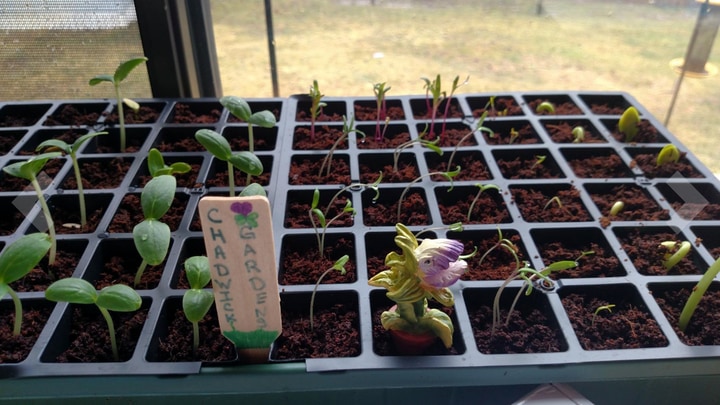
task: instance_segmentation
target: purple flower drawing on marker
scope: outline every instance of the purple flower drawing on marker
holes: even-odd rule
[[[258,213],[252,211],[253,209],[251,202],[236,202],[231,204],[230,208],[232,212],[236,214],[234,218],[237,225],[241,227],[243,226],[247,226],[251,229],[258,226],[257,220],[258,216]]]

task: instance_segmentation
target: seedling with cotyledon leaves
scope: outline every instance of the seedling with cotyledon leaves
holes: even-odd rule
[[[323,107],[327,106],[327,104],[321,101],[324,96],[319,90],[319,86],[317,80],[313,80],[313,85],[311,86],[308,94],[311,100],[311,106],[310,110],[311,124],[310,132],[311,136],[311,141],[314,141],[315,137],[316,121],[322,111]]]
[[[131,71],[148,60],[146,57],[136,57],[120,63],[113,75],[106,74],[98,75],[89,80],[89,85],[94,86],[105,81],[111,83],[114,87],[116,97],[118,117],[120,130],[120,150],[124,153],[126,149],[126,135],[124,111],[123,105],[125,104],[137,112],[139,105],[134,101],[126,98],[122,98],[120,88],[121,82],[125,80]]]
[[[7,294],[11,296],[15,309],[15,314],[13,332],[13,336],[19,336],[21,332],[21,327],[23,318],[22,311],[22,303],[18,296],[10,286],[13,282],[20,279],[29,273],[42,259],[47,253],[52,245],[48,234],[44,233],[33,233],[24,236],[10,244],[0,255],[0,300]]]
[[[477,202],[481,195],[485,190],[494,189],[500,192],[499,186],[492,184],[485,184],[485,185],[476,182],[475,186],[478,187],[478,191],[475,196],[469,207],[467,215],[467,221],[470,222],[471,215]]]
[[[402,203],[405,196],[412,186],[414,184],[422,180],[423,178],[430,177],[437,175],[443,176],[445,178],[450,182],[450,186],[447,191],[448,192],[452,191],[454,187],[453,178],[459,174],[461,170],[461,166],[456,166],[456,169],[452,171],[438,172],[433,172],[422,175],[418,177],[408,184],[403,190],[398,200],[397,215],[397,222],[401,222]]]
[[[107,135],[107,132],[96,132],[94,133],[89,133],[79,137],[70,145],[63,141],[58,139],[52,139],[44,141],[37,146],[36,151],[39,151],[44,149],[53,151],[58,150],[70,156],[76,180],[78,193],[80,213],[81,220],[80,227],[84,228],[87,223],[87,217],[82,178],[77,156],[77,152],[84,143],[92,138],[101,135]]]
[[[634,107],[630,105],[623,113],[618,122],[618,128],[619,132],[625,136],[624,142],[632,142],[637,135],[639,131],[640,116],[638,110]]]
[[[229,192],[230,196],[235,196],[234,167],[250,175],[260,175],[263,171],[263,167],[262,163],[254,153],[247,151],[233,152],[228,142],[221,134],[209,129],[201,129],[196,132],[195,137],[197,141],[203,145],[212,155],[228,164],[228,172]],[[252,187],[248,184],[242,195],[249,195],[247,189],[262,191],[262,187]],[[264,195],[263,191],[260,195]]]
[[[384,134],[389,121],[389,117],[387,117],[386,94],[391,88],[391,86],[386,86],[385,82],[381,83],[377,83],[373,85],[373,89],[376,99],[376,108],[377,106],[376,118],[375,141],[381,143],[384,139]],[[380,125],[381,121],[385,121],[385,127],[381,132]]]
[[[35,191],[42,209],[48,228],[51,245],[48,262],[49,266],[54,265],[56,257],[57,245],[54,223],[51,213],[44,196],[40,185],[38,181],[37,176],[48,161],[62,156],[62,152],[49,152],[43,154],[37,155],[26,161],[14,163],[3,167],[3,171],[8,174],[17,177],[25,179],[30,181],[32,186]]]
[[[334,153],[337,149],[340,144],[347,139],[350,133],[354,132],[364,138],[366,136],[364,132],[355,128],[354,118],[351,118],[349,123],[344,115],[343,117],[343,123],[342,134],[334,143],[323,160],[318,174],[320,178],[324,176],[329,176],[331,171],[332,159]]]
[[[707,290],[710,286],[717,275],[720,271],[720,258],[718,258],[708,269],[693,288],[681,312],[678,322],[678,327],[681,331],[685,331],[696,309]]]
[[[142,306],[142,300],[138,293],[130,287],[123,284],[117,284],[105,287],[98,292],[92,284],[85,280],[78,278],[66,278],[57,281],[50,285],[45,292],[45,298],[51,301],[60,302],[67,302],[73,304],[95,304],[100,311],[108,326],[110,340],[114,361],[120,361],[116,340],[114,323],[109,311],[122,312],[131,312],[136,311]]]
[[[322,273],[318,279],[314,287],[313,291],[311,295],[310,306],[310,325],[311,333],[314,329],[314,302],[318,287],[322,281],[324,277],[328,274],[333,270],[338,271],[343,275],[347,274],[346,273],[345,265],[349,260],[349,255],[344,255],[335,262],[332,267],[329,268]]]
[[[203,289],[211,282],[211,275],[209,261],[206,256],[194,256],[185,260],[184,265],[185,271],[190,287],[185,293],[182,300],[183,311],[186,317],[191,323],[193,327],[193,355],[197,352],[200,340],[199,323],[205,316],[214,302],[214,296],[212,291]]]
[[[428,135],[428,125],[426,124],[425,128],[418,136],[418,138],[407,141],[399,145],[394,149],[393,156],[393,172],[398,172],[398,164],[400,155],[402,151],[410,147],[416,143],[428,148],[435,152],[440,156],[444,155],[443,154],[443,150],[438,147],[439,142],[439,138],[432,140],[428,140],[424,137]]]
[[[450,107],[453,95],[458,88],[469,82],[469,75],[463,83],[459,83],[460,76],[455,76],[449,93],[442,90],[441,77],[439,73],[433,81],[427,78],[421,78],[425,83],[424,87],[426,91],[426,106],[427,110],[430,114],[431,119],[430,128],[430,133],[429,138],[435,139],[434,124],[440,105],[445,101],[445,108],[442,117],[442,125],[439,137],[442,143],[447,136],[445,132],[447,120],[450,111]]]
[[[170,165],[165,164],[164,158],[159,150],[155,148],[153,148],[149,151],[147,160],[148,170],[152,178],[162,175],[169,175],[188,173],[192,168],[190,165],[184,162],[175,162]]]

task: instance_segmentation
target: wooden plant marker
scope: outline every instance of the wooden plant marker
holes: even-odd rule
[[[212,277],[212,283],[220,327],[224,336],[235,344],[241,357],[252,362],[263,362],[267,360],[271,344],[280,335],[282,328],[273,235],[269,202],[267,198],[259,196],[245,197],[203,197],[199,203],[199,211]]]

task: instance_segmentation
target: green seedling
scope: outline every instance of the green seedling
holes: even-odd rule
[[[142,300],[138,293],[132,288],[122,284],[107,286],[98,292],[89,282],[78,278],[67,278],[56,281],[45,290],[45,298],[51,301],[60,302],[67,302],[73,304],[95,304],[100,311],[106,322],[108,327],[114,361],[120,361],[116,340],[114,323],[109,311],[122,312],[131,312],[136,311],[142,306]]]
[[[77,184],[81,221],[80,225],[83,229],[87,223],[86,214],[86,209],[83,186],[81,174],[77,156],[77,152],[84,143],[90,139],[100,135],[107,135],[107,132],[96,132],[86,134],[76,139],[74,143],[70,145],[63,141],[58,139],[52,139],[44,141],[37,146],[36,151],[39,151],[44,149],[52,151],[58,150],[70,156]]]
[[[500,248],[506,251],[513,257],[515,262],[516,268],[520,268],[521,266],[520,260],[518,255],[519,249],[510,239],[504,238],[501,230],[498,226],[498,242],[497,242],[483,253],[478,262],[478,266],[482,265],[485,258],[492,252],[496,249]]]
[[[42,209],[48,228],[51,244],[48,262],[49,266],[53,266],[55,262],[57,247],[56,236],[54,224],[50,211],[37,178],[37,176],[48,161],[62,156],[62,152],[50,152],[37,155],[26,161],[14,163],[3,167],[3,171],[8,174],[17,177],[25,179],[30,181],[32,186],[35,191]]]
[[[456,169],[452,171],[438,172],[433,172],[422,175],[418,177],[408,184],[403,190],[398,200],[397,215],[397,222],[401,222],[402,202],[405,196],[412,186],[414,184],[420,181],[424,178],[429,178],[433,176],[438,175],[442,176],[450,182],[450,186],[446,192],[451,192],[454,187],[453,178],[459,174],[461,170],[461,166],[456,166]]]
[[[251,175],[260,175],[263,171],[263,167],[262,163],[254,153],[248,151],[232,152],[230,145],[226,139],[221,134],[209,129],[201,129],[196,132],[195,137],[197,141],[203,145],[212,155],[221,160],[227,162],[228,166],[229,192],[230,196],[235,196],[234,168]]]
[[[273,128],[276,124],[276,119],[274,114],[267,110],[252,113],[249,104],[242,98],[234,96],[221,97],[219,101],[231,114],[248,124],[248,134],[249,150],[252,154],[254,151],[254,143],[253,124],[263,128]],[[249,185],[251,176],[249,173],[246,182]]]
[[[377,83],[373,85],[373,89],[376,99],[376,106],[377,110],[376,115],[375,142],[383,142],[386,129],[389,121],[389,117],[387,117],[386,94],[391,88],[391,86],[386,86],[386,82],[381,83]],[[381,120],[385,122],[385,127],[381,132],[380,128]]]
[[[105,81],[111,83],[114,87],[117,105],[120,133],[120,150],[124,153],[126,149],[126,138],[124,110],[123,105],[127,105],[135,111],[139,110],[139,105],[132,100],[126,98],[122,98],[120,88],[121,82],[125,80],[131,71],[148,60],[146,57],[136,57],[120,63],[113,75],[106,74],[98,75],[89,80],[89,85],[94,86]]]
[[[718,258],[708,269],[693,288],[691,293],[681,312],[678,322],[678,327],[681,331],[685,331],[696,309],[705,293],[717,275],[720,271],[720,258]]]
[[[598,306],[594,312],[591,322],[591,327],[594,327],[594,325],[596,318],[601,311],[606,311],[610,313],[612,313],[612,309],[617,305],[614,304],[610,304],[606,305]]]
[[[664,250],[662,263],[666,270],[669,270],[680,262],[691,251],[692,245],[689,241],[684,241],[679,243],[674,241],[664,241],[657,247]]]
[[[508,325],[512,314],[517,303],[520,297],[523,293],[527,296],[531,294],[535,283],[540,282],[546,288],[552,288],[555,284],[549,277],[550,273],[574,268],[578,266],[577,261],[560,261],[552,263],[540,271],[531,268],[527,262],[523,265],[516,268],[500,287],[496,293],[493,304],[493,322],[491,335],[493,335],[500,321],[500,299],[503,291],[512,281],[523,279],[523,284],[514,298],[510,307],[505,321],[504,326]]]
[[[546,101],[544,101],[537,105],[536,109],[536,113],[541,114],[543,114],[554,115],[556,110],[555,111],[555,107],[552,102]]]
[[[495,135],[492,130],[482,125],[488,114],[486,110],[476,123],[474,128],[470,130],[458,141],[453,150],[448,160],[447,166],[448,168],[452,167],[453,160],[460,146],[476,132],[478,131],[485,132],[491,135]]]
[[[350,133],[354,132],[364,138],[366,136],[364,132],[355,128],[355,124],[354,117],[348,122],[346,117],[343,115],[343,123],[342,134],[334,143],[323,160],[319,172],[319,177],[328,176],[331,171],[332,157],[334,153],[337,149],[340,144],[347,139]]]
[[[319,86],[317,80],[313,80],[313,84],[310,88],[308,94],[311,99],[311,107],[310,111],[311,121],[311,126],[310,130],[311,134],[311,141],[314,141],[315,135],[315,127],[316,121],[323,109],[327,104],[321,101],[324,96],[319,90]]]
[[[440,156],[444,155],[443,154],[443,150],[438,146],[439,142],[439,138],[431,141],[424,138],[428,135],[428,125],[426,124],[425,128],[418,136],[418,138],[407,141],[399,145],[394,149],[393,156],[393,172],[398,172],[398,166],[399,158],[403,150],[407,149],[417,143],[432,150]]]
[[[533,164],[530,168],[531,170],[536,168],[538,166],[542,165],[546,159],[546,155],[536,155],[535,158],[535,160]]]
[[[10,244],[0,254],[0,300],[8,293],[11,297],[15,308],[15,312],[13,332],[13,336],[20,336],[21,328],[23,318],[22,313],[22,303],[15,291],[10,286],[11,283],[22,278],[35,268],[49,250],[52,244],[49,236],[45,233],[33,233],[24,236]]]
[[[435,139],[434,128],[434,124],[440,105],[445,102],[445,109],[442,118],[442,126],[440,134],[441,143],[446,137],[445,130],[448,116],[453,95],[458,88],[469,82],[469,75],[463,83],[459,83],[460,76],[456,76],[453,81],[452,86],[449,93],[442,90],[441,77],[439,73],[433,81],[427,78],[421,78],[425,83],[424,88],[426,92],[426,109],[431,113],[430,134],[430,138]]]
[[[682,155],[676,146],[672,144],[668,144],[663,147],[658,154],[656,160],[656,167],[671,163],[677,163]]]
[[[163,157],[160,151],[155,148],[153,148],[149,151],[147,160],[148,170],[152,178],[164,175],[169,175],[188,173],[192,168],[190,165],[184,162],[175,162],[170,165],[166,165]]]
[[[475,196],[469,207],[467,217],[467,221],[470,222],[471,215],[478,200],[480,196],[485,190],[494,189],[500,192],[499,186],[492,184],[485,184],[485,185],[476,182],[475,186],[478,187],[478,191]]]
[[[349,261],[349,255],[344,255],[335,262],[333,266],[324,271],[320,276],[317,281],[312,292],[310,302],[310,324],[311,332],[314,331],[314,302],[318,287],[322,281],[325,276],[334,270],[339,271],[342,275],[346,274],[345,264]]]
[[[508,112],[508,110],[506,107],[504,110],[498,111],[496,108],[495,104],[495,100],[498,96],[490,96],[488,101],[485,106],[485,110],[490,112],[491,117],[492,116],[507,116]]]
[[[191,287],[184,293],[182,303],[184,314],[193,327],[193,354],[195,355],[199,346],[200,339],[199,326],[199,322],[206,316],[214,301],[214,296],[212,291],[203,289],[211,282],[211,275],[209,262],[207,256],[193,256],[184,261],[184,267],[186,276]]]
[[[416,239],[420,239],[420,235],[428,232],[432,232],[436,231],[445,230],[456,232],[461,232],[464,230],[462,222],[455,222],[457,223],[450,224],[446,226],[442,226],[432,227],[425,228],[415,234]]]
[[[581,126],[577,126],[573,128],[571,132],[573,136],[573,143],[580,143],[584,142],[585,136],[585,131],[583,127]]]
[[[630,105],[623,113],[620,118],[618,122],[618,129],[620,133],[625,135],[624,142],[632,142],[637,135],[639,131],[640,116],[638,110],[634,107]]]
[[[148,265],[154,266],[162,263],[167,254],[171,238],[171,232],[168,225],[159,220],[166,213],[172,204],[176,187],[176,179],[170,175],[161,175],[150,180],[143,189],[141,196],[141,204],[144,216],[144,220],[133,228],[133,238],[136,249],[143,259],[135,275],[134,286],[138,286],[144,271]]]
[[[623,201],[616,201],[612,206],[610,210],[610,216],[616,216],[620,213],[621,213],[625,206],[625,205]]]
[[[543,206],[543,211],[547,210],[548,207],[553,203],[554,203],[562,210],[570,214],[566,207],[563,204],[559,197],[560,196],[555,196],[548,200],[548,202]]]
[[[513,144],[515,140],[516,140],[519,138],[520,134],[513,126],[510,131],[510,135],[509,139],[508,144]]]

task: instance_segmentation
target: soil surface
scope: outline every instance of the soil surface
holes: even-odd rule
[[[685,157],[687,152],[681,152],[681,156],[678,162],[674,163],[666,163],[657,167],[657,155],[649,154],[639,154],[635,155],[631,164],[639,167],[647,178],[668,178],[677,176],[681,176],[687,178],[700,178],[704,177],[701,173],[696,170],[693,165],[689,163]]]
[[[607,215],[607,218],[601,219],[601,223],[606,226],[609,221],[617,220],[620,221],[660,221],[669,219],[670,217],[667,209],[661,209],[659,205],[639,187],[632,184],[623,184],[611,187],[608,191],[600,192],[590,192],[591,198],[602,214]],[[611,207],[618,201],[624,202],[624,208],[616,215],[610,216]]]
[[[667,241],[682,242],[675,233],[669,232],[644,230],[643,228],[626,233],[617,237],[622,244],[622,248],[632,261],[634,266],[640,274],[647,275],[672,275],[695,274],[703,274],[707,268],[704,264],[700,266],[695,262],[693,253],[692,251],[677,264],[668,270],[663,265],[664,256],[667,250],[659,247],[661,243]]]
[[[664,314],[682,342],[688,345],[694,346],[705,345],[720,345],[720,316],[717,309],[720,308],[720,292],[715,288],[711,287],[704,295],[696,309],[685,331],[680,331],[677,326],[680,315],[685,304],[691,292],[689,288],[682,288],[670,289],[663,291],[652,291],[653,295]]]
[[[400,216],[398,221],[398,201],[391,203],[387,203],[383,202],[384,198],[382,192],[378,201],[369,205],[363,207],[363,212],[364,224],[367,226],[393,226],[399,222],[409,226],[422,225],[427,225],[430,223],[427,204],[424,198],[420,192],[408,191],[401,203]]]
[[[570,101],[561,103],[557,103],[553,102],[555,110],[555,115],[578,115],[582,114],[582,110],[576,105]],[[536,110],[538,105],[549,100],[543,99],[536,99],[529,102],[528,101],[528,105],[533,112],[538,115],[554,115],[547,112],[537,112]]]
[[[632,174],[628,168],[619,156],[613,152],[611,154],[603,156],[592,156],[584,158],[567,159],[568,163],[578,177],[587,178],[615,178],[630,177]]]
[[[511,191],[514,201],[517,205],[524,219],[529,222],[571,222],[590,221],[591,218],[580,199],[580,191],[573,187],[569,189],[560,190],[551,195],[552,191],[548,190],[542,190],[518,188],[512,188]],[[552,199],[557,196],[561,203],[561,205]]]
[[[0,355],[0,364],[14,363],[18,363],[24,360],[29,354],[52,312],[52,306],[31,305],[26,301],[23,306],[23,321],[20,335],[16,336],[13,334],[14,322],[14,307],[11,305],[5,306],[0,312]]]
[[[575,135],[572,132],[574,128],[579,126],[583,128],[584,137],[582,141],[578,141],[578,143],[605,143],[606,141],[603,137],[592,130],[586,125],[580,125],[580,123],[574,122],[561,122],[556,124],[544,124],[545,128],[548,132],[552,140],[557,143],[574,143],[576,139]]]
[[[307,245],[300,243],[283,243],[281,254],[279,274],[279,285],[314,285],[322,274],[328,269],[332,267],[336,260],[346,254],[350,255],[350,259],[345,266],[346,273],[344,275],[339,271],[332,270],[322,279],[322,284],[349,283],[353,282],[357,279],[356,272],[354,242],[349,238],[342,236],[338,237],[328,236],[325,243],[324,256],[320,259],[317,252],[318,248],[313,236],[313,245]]]
[[[166,315],[169,319],[167,333],[159,339],[158,350],[158,361],[176,362],[189,361],[220,362],[234,361],[237,357],[236,349],[233,344],[222,335],[218,322],[216,309],[213,304],[208,313],[199,323],[200,343],[196,353],[193,353],[193,330],[192,325],[187,319],[178,302],[177,308],[171,306]]]

